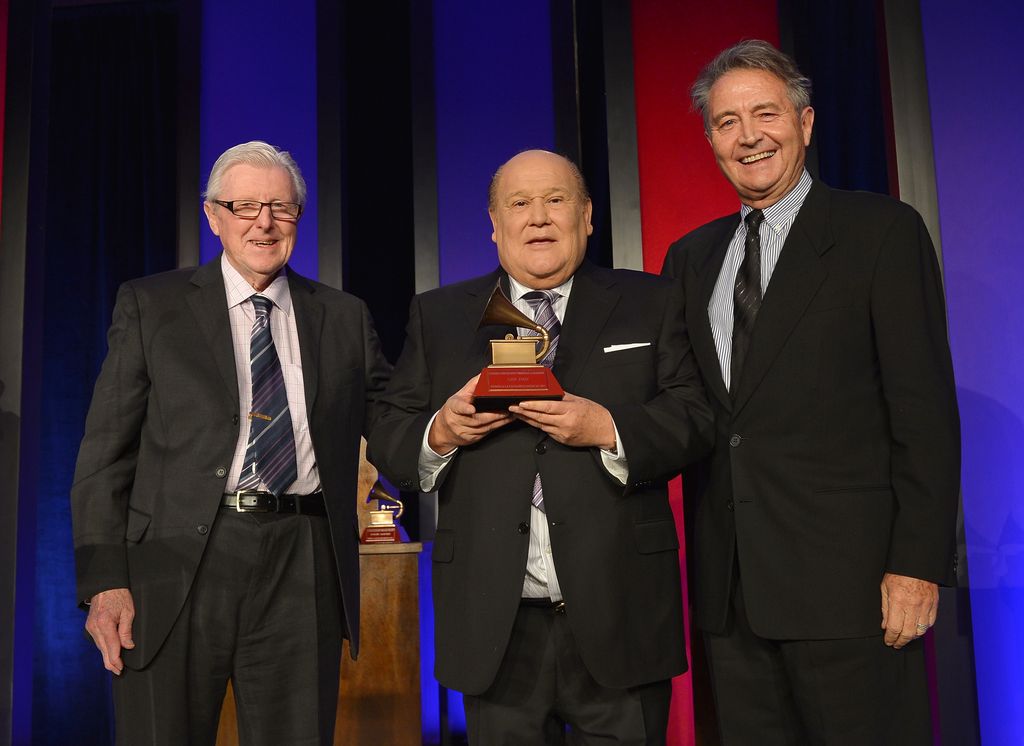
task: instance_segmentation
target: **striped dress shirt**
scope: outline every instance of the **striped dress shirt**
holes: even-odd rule
[[[743,204],[740,211],[740,220],[726,253],[708,308],[708,316],[725,385],[728,390],[731,386],[731,358],[734,317],[734,289],[737,273],[743,258],[746,233],[744,219],[753,209]],[[771,277],[790,229],[813,183],[805,169],[796,186],[779,201],[763,210],[764,218],[759,231],[761,250],[761,280],[762,298],[766,298]]]

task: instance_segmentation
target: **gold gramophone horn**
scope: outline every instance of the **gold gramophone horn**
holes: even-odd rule
[[[367,502],[374,499],[379,501],[378,506],[381,503],[390,503],[397,504],[398,510],[394,517],[396,520],[401,517],[404,511],[404,505],[402,501],[388,494],[379,480],[376,481],[371,489],[367,498]]]
[[[542,338],[541,350],[536,355],[536,362],[542,360],[549,350],[550,344],[550,335],[546,328],[521,312],[505,295],[502,291],[499,283],[491,294],[481,319],[478,325],[478,329],[490,325],[508,325],[532,329],[538,332]]]

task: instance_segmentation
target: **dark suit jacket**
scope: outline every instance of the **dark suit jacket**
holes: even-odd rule
[[[735,553],[751,628],[766,638],[811,639],[865,636],[880,633],[880,580],[886,571],[942,583],[951,582],[959,479],[959,426],[940,274],[932,245],[919,215],[907,205],[883,196],[833,190],[815,181],[788,236],[761,305],[744,369],[731,398],[724,386],[708,320],[708,304],[730,240],[739,222],[738,214],[722,218],[693,231],[670,247],[663,273],[681,281],[687,293],[686,319],[702,374],[716,412],[716,447],[704,470],[695,515],[695,600],[697,624],[716,633],[725,629]]]
[[[96,383],[71,493],[79,601],[106,589],[130,587],[138,611],[133,630],[136,648],[122,652],[128,667],[145,667],[162,644],[188,594],[218,510],[239,433],[239,396],[224,282],[219,257],[199,268],[173,271],[128,282],[120,288],[108,337],[109,350]],[[308,420],[331,527],[352,654],[358,653],[358,543],[355,507],[360,434],[368,431],[389,372],[365,305],[356,298],[289,272],[289,285],[299,336]]]
[[[534,428],[516,422],[459,451],[438,480],[439,517],[433,553],[437,679],[446,686],[476,695],[491,684],[506,648],[522,592],[529,541],[530,499],[535,473],[541,473],[554,558],[570,624],[589,672],[603,685],[620,688],[668,678],[685,670],[677,535],[665,488],[667,480],[689,461],[707,452],[711,418],[681,320],[681,297],[671,284],[641,273],[600,269],[585,264],[576,272],[561,331],[554,372],[566,391],[600,402],[611,411],[629,463],[629,485],[620,485],[602,466],[599,449],[565,447]],[[489,296],[502,273],[498,272],[420,295],[412,303],[406,344],[385,398],[387,410],[370,442],[373,463],[404,489],[416,489],[421,442],[431,415],[489,361],[489,340],[515,330],[477,326]],[[651,345],[606,354],[605,346],[648,341]]]

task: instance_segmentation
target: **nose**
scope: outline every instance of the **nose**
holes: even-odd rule
[[[549,221],[548,210],[543,198],[536,198],[531,201],[528,215],[529,221],[531,225],[546,225]]]
[[[269,204],[263,204],[254,222],[258,225],[264,228],[268,228],[272,225],[274,221],[270,206]]]
[[[755,144],[760,139],[761,135],[756,118],[752,117],[741,117],[740,122],[741,131],[740,132],[740,142],[744,145],[750,146]]]

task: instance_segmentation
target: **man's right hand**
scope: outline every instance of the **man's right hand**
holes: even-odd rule
[[[433,451],[440,455],[446,455],[456,448],[476,443],[492,431],[514,421],[509,412],[477,412],[473,404],[473,395],[479,375],[472,378],[457,392],[450,397],[442,407],[433,421],[428,436],[428,444]]]
[[[119,676],[125,667],[121,657],[121,648],[130,649],[135,647],[132,637],[132,625],[135,615],[134,601],[130,590],[126,588],[117,588],[98,593],[90,599],[89,611],[85,626],[86,630],[103,656],[104,668]]]

